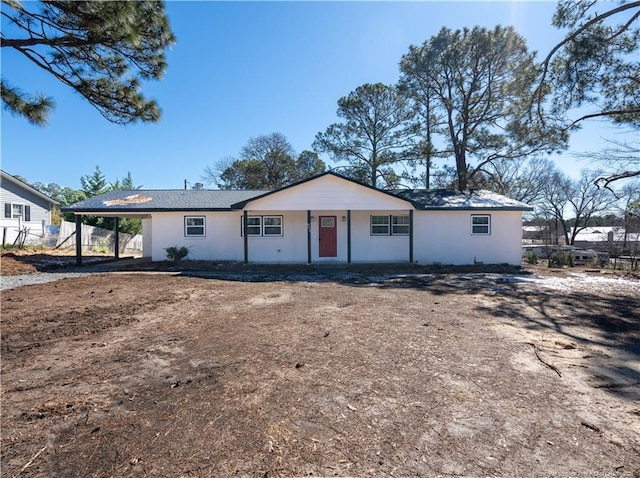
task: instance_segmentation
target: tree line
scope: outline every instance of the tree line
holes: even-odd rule
[[[539,62],[522,37],[511,27],[443,29],[420,45],[412,45],[399,60],[400,81],[396,84],[365,83],[338,100],[338,121],[317,134],[311,148],[298,155],[280,132],[250,139],[237,158],[226,158],[205,169],[203,180],[218,187],[268,189],[290,183],[327,168],[318,155],[327,154],[341,173],[378,188],[394,188],[402,186],[466,188],[484,186],[498,191],[512,174],[512,188],[540,188],[540,184],[521,185],[529,177],[516,173],[540,166],[530,162],[513,175],[513,166],[566,149],[570,134],[584,122],[594,118],[605,119],[632,129],[640,129],[640,66],[638,56],[640,41],[640,0],[603,5],[593,0],[560,0],[551,24],[567,30],[566,36]],[[165,52],[175,41],[162,2],[139,0],[132,2],[49,2],[27,3],[5,0],[1,14],[16,28],[2,32],[1,47],[11,48],[80,93],[109,121],[120,123],[159,121],[160,107],[141,93],[141,80],[160,79],[166,68]],[[592,154],[612,167],[592,180],[605,190],[619,180],[640,176],[639,144],[614,144],[610,150]],[[1,86],[3,107],[37,124],[44,124],[54,105],[53,98],[26,95],[3,79]],[[451,163],[436,169],[435,161],[447,161]]]
[[[593,118],[603,118],[632,129],[640,128],[640,67],[638,63],[640,2],[623,2],[598,13],[594,1],[560,1],[552,22],[556,27],[569,29],[567,36],[539,63],[522,38],[512,27],[443,29],[420,45],[412,45],[399,61],[400,79],[398,84],[366,83],[338,100],[337,116],[340,120],[317,134],[312,145],[313,152],[328,155],[342,174],[378,188],[396,188],[401,186],[504,189],[507,177],[500,172],[507,167],[520,188],[523,182],[535,178],[509,165],[559,152],[567,148],[570,135],[583,122]],[[239,162],[219,162],[205,171],[204,180],[220,187],[252,185],[267,189],[281,183],[263,173],[277,163],[277,153],[266,159],[260,154],[250,157],[251,143],[267,141],[266,137],[253,138],[241,152]],[[618,144],[594,157],[617,167],[592,179],[605,189],[617,180],[635,177],[640,174],[640,144]],[[436,168],[435,160],[451,160],[452,164]],[[291,156],[287,148],[281,148],[282,158]],[[298,179],[307,172],[301,171],[288,177]],[[582,113],[576,118],[570,115],[579,108]],[[263,181],[244,181],[246,175]],[[290,162],[281,168],[287,170],[294,164]],[[532,190],[543,185],[528,184]]]
[[[75,189],[55,183],[29,182],[24,178],[16,175],[16,178],[58,202],[63,207],[112,190],[137,190],[142,187],[135,185],[130,172],[122,178],[109,182],[98,165],[93,172],[80,177],[81,189]],[[83,215],[82,222],[89,225],[113,230],[115,226],[115,218],[107,217]],[[132,218],[120,218],[118,230],[125,233],[134,234],[142,234],[141,220]],[[52,224],[57,225],[62,220],[74,222],[76,216],[72,213],[61,213],[58,206],[52,210]]]

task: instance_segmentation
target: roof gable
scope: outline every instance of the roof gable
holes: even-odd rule
[[[332,172],[326,172],[234,205],[235,208],[244,208],[252,210],[334,210],[338,209],[361,210],[405,210],[414,208],[411,202],[386,191],[376,189]]]

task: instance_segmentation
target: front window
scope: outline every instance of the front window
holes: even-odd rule
[[[371,216],[371,235],[409,235],[410,231],[410,219],[409,215],[392,215],[390,216],[384,215],[378,216]]]
[[[409,225],[410,223],[408,215],[404,215],[400,216],[392,216],[392,235],[409,235]]]
[[[185,216],[185,237],[205,237],[205,216]]]
[[[282,220],[282,216],[264,216],[263,219],[263,236],[283,236]]]
[[[248,216],[247,219],[247,234],[250,236],[254,235],[255,236],[260,236],[262,229],[262,217],[258,216]]]
[[[389,235],[389,216],[371,216],[371,235]]]
[[[247,216],[247,225],[246,227],[248,236],[267,236],[271,237],[278,236],[283,236],[283,216]],[[241,235],[244,235],[244,218],[241,216]]]
[[[490,222],[491,216],[487,215],[472,215],[472,235],[490,235]]]

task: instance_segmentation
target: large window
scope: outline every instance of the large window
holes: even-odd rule
[[[251,216],[247,218],[247,233],[250,237],[252,235],[256,236],[260,236],[262,233],[262,218],[259,216]]]
[[[392,216],[392,235],[409,235],[409,227],[410,221],[408,215],[403,215],[399,216]]]
[[[389,235],[389,216],[371,216],[371,235]]]
[[[408,215],[394,215],[390,216],[384,215],[371,215],[371,235],[409,235],[410,220]]]
[[[20,218],[28,222],[31,220],[30,215],[30,206],[21,204],[13,203],[5,203],[4,212],[4,217],[10,219],[18,219]]]
[[[283,216],[247,216],[247,234],[250,236],[275,237],[283,236]],[[244,235],[244,218],[241,216],[241,235]]]
[[[283,236],[282,220],[282,216],[263,216],[263,236]]]
[[[491,215],[471,215],[472,225],[471,223],[472,231],[471,229],[472,235],[490,235],[491,229]]]
[[[205,237],[205,216],[185,216],[185,237]]]

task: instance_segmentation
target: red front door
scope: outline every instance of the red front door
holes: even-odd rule
[[[337,231],[336,216],[319,216],[319,257],[337,257]]]

